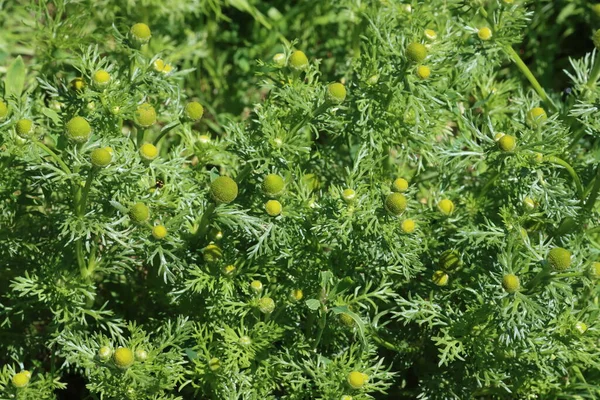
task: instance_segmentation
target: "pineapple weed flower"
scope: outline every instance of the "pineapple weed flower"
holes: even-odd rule
[[[216,0],[191,12],[185,0],[174,0],[160,7],[151,0],[141,9],[120,4],[91,10],[85,2],[28,5],[5,1],[1,63],[0,114],[0,268],[8,284],[2,294],[4,360],[0,398],[46,399],[69,387],[74,398],[312,398],[352,400],[372,398],[598,398],[597,348],[600,338],[596,320],[600,274],[600,189],[598,100],[600,96],[600,2],[546,2],[543,9],[521,1],[466,1],[463,8],[445,0],[350,2],[288,2],[285,7],[259,0],[237,7]],[[561,37],[560,47],[570,64],[552,60],[553,31],[572,32],[575,20],[580,34]],[[554,87],[571,88],[562,98]],[[84,384],[73,385],[73,370]],[[569,18],[548,20],[549,13]]]

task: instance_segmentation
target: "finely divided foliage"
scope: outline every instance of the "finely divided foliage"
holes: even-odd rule
[[[11,5],[5,44],[0,43],[0,189],[1,347],[0,397],[22,399],[82,398],[97,399],[433,399],[600,398],[598,284],[600,272],[598,131],[600,58],[593,49],[569,65],[571,97],[548,94],[515,50],[537,10],[517,0],[438,0],[403,2],[383,0],[330,0],[290,3],[204,0],[144,1],[142,16],[127,0],[89,2],[62,1]],[[568,3],[589,13],[587,2]],[[246,23],[251,33],[235,31]]]

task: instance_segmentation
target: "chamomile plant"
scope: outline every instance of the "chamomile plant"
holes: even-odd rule
[[[600,242],[597,203],[600,186],[597,109],[600,59],[590,32],[589,54],[571,61],[566,74],[573,96],[564,98],[538,81],[519,51],[530,22],[553,7],[531,8],[519,1],[364,2],[328,0],[311,3],[192,1],[174,0],[168,9],[151,0],[143,17],[123,18],[136,13],[130,2],[99,0],[95,17],[82,9],[83,2],[8,8],[18,17],[38,16],[0,42],[0,165],[0,265],[4,277],[0,296],[2,367],[0,374],[0,398],[64,398],[63,388],[83,382],[80,398],[342,399],[599,398],[600,365],[597,361]],[[5,54],[4,41],[21,45]],[[27,33],[39,47],[27,49]]]

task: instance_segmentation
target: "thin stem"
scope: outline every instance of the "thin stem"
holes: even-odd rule
[[[599,164],[596,168],[596,175],[594,185],[585,204],[584,208],[587,212],[591,212],[592,211],[597,199],[600,188],[600,166]]]
[[[523,61],[516,51],[512,47],[507,45],[504,48],[507,54],[517,66],[526,77],[542,100],[553,112],[556,108],[548,96],[531,71]]]
[[[543,280],[550,276],[551,272],[547,267],[545,267],[524,287],[527,289],[532,289],[536,286]]]
[[[81,217],[84,215],[88,196],[96,169],[92,168],[89,173],[82,193],[77,206],[77,215]]]
[[[136,142],[138,149],[143,143],[145,131],[144,129],[137,128],[136,141]]]
[[[329,107],[330,103],[326,100],[324,103],[317,107],[313,113],[307,115],[297,124],[291,129],[290,134],[292,136],[293,136],[305,125],[313,119],[317,117],[321,114]]]
[[[49,155],[50,155],[50,157],[54,159],[64,172],[70,175],[71,173],[70,169],[68,167],[64,162],[58,155],[45,145],[42,143],[34,139],[33,143],[35,144]]]
[[[201,240],[206,235],[210,221],[216,207],[215,203],[211,202],[206,209],[203,214],[200,221],[199,226],[194,236],[197,240]]]
[[[583,187],[579,178],[577,174],[573,168],[565,161],[555,156],[546,156],[545,160],[557,165],[564,167],[571,176],[575,184],[577,192],[579,197],[582,202],[584,201],[584,192]]]
[[[239,184],[243,181],[252,170],[252,165],[248,162],[236,177],[236,183]]]
[[[178,123],[170,126],[168,126],[160,132],[160,134],[154,139],[153,144],[156,146],[160,141],[163,137],[176,127],[180,126],[181,124],[182,123]]]
[[[587,83],[587,87],[591,89],[592,88],[594,87],[597,81],[600,76],[600,52],[598,52],[595,57],[594,63],[593,66],[589,79]]]
[[[322,337],[326,324],[327,312],[325,307],[323,306],[321,310],[321,317],[318,324],[318,328],[319,328],[315,342],[312,349],[316,349],[318,346]]]

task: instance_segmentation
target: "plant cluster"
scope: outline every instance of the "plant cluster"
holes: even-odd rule
[[[274,6],[261,13],[262,2],[202,0],[174,1],[168,11],[158,2],[147,0],[147,16],[125,21],[131,2],[99,0],[104,6],[96,17],[84,11],[85,1],[11,5],[14,15],[33,19],[4,39],[16,43],[31,35],[40,47],[6,62],[0,96],[0,265],[4,277],[0,298],[2,363],[0,388],[1,398],[34,399],[64,398],[78,380],[84,382],[75,397],[113,399],[335,399],[414,398],[427,399],[600,398],[598,301],[600,276],[598,118],[600,63],[598,30],[584,56],[573,58],[565,71],[571,94],[546,91],[515,49],[531,21],[539,21],[538,9],[518,0],[443,0],[400,2],[381,0],[301,2],[283,15]],[[227,58],[200,63],[209,42],[213,52],[223,42],[207,36],[220,24],[235,24],[249,17],[258,25],[253,35],[271,32],[260,45],[235,48],[259,59],[241,72],[228,72]],[[337,17],[333,39],[316,19],[283,27],[283,20],[312,14]],[[240,11],[237,20],[222,13],[230,6]],[[194,32],[189,20],[211,20]],[[198,74],[209,70],[211,78],[197,86]],[[589,5],[572,1],[573,7],[594,11]],[[248,80],[233,88],[243,74]],[[234,104],[224,105],[229,93]]]

